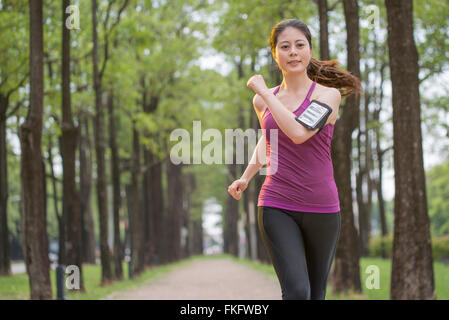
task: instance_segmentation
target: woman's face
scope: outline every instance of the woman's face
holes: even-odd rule
[[[286,73],[298,72],[299,73],[305,71],[309,63],[312,56],[312,51],[306,38],[303,32],[293,27],[286,27],[278,36],[274,59],[278,64],[281,70],[282,70]]]

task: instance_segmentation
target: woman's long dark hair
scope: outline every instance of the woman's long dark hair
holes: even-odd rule
[[[307,73],[310,79],[323,85],[329,87],[338,88],[343,98],[354,93],[357,95],[362,91],[359,78],[347,71],[337,68],[339,64],[337,60],[326,60],[324,61],[311,58],[309,65],[307,67]],[[280,22],[273,26],[270,37],[270,42],[272,54],[275,55],[275,51],[279,34],[288,27],[293,27],[301,31],[305,36],[308,41],[310,48],[312,48],[311,35],[310,31],[306,24],[297,19],[288,19]]]

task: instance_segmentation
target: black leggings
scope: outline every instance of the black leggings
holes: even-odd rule
[[[325,296],[328,276],[335,252],[340,233],[341,223],[341,217],[340,212],[332,213],[321,213],[299,212],[271,207],[258,207],[258,224],[264,243],[269,254],[281,286],[283,300],[324,300]]]

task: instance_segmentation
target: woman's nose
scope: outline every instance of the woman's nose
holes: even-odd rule
[[[290,55],[294,55],[298,54],[298,49],[293,47],[290,52]]]

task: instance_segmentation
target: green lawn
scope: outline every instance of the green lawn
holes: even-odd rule
[[[139,286],[146,281],[151,281],[176,268],[184,265],[196,258],[193,257],[177,263],[146,270],[141,276],[133,279],[128,279],[128,264],[123,262],[123,268],[124,280],[120,281],[115,281],[112,285],[106,286],[100,286],[101,278],[101,265],[83,265],[83,277],[86,293],[81,293],[77,290],[71,290],[65,289],[66,298],[70,300],[97,300],[105,297],[113,292]],[[0,300],[17,300],[29,299],[30,295],[28,277],[26,273],[15,275],[11,277],[0,277]],[[56,271],[50,270],[53,297],[56,298],[57,293],[56,288]]]
[[[326,294],[326,300],[354,299],[375,300],[389,300],[391,272],[391,260],[378,258],[362,258],[360,261],[360,270],[362,290],[362,294],[350,293],[343,295],[336,295],[332,294],[332,288],[329,283]],[[449,265],[438,262],[434,262],[434,271],[437,300],[449,300]],[[366,283],[367,278],[372,274],[372,272],[366,273],[367,269],[370,265],[378,266],[380,275],[379,284],[379,289],[368,289]],[[231,257],[232,260],[240,262],[251,267],[268,273],[276,277],[276,275],[272,265],[264,264],[245,259],[239,259]]]
[[[163,275],[194,260],[202,259],[223,258],[227,258],[264,272],[276,277],[274,270],[271,264],[264,264],[246,259],[240,259],[227,255],[217,255],[213,256],[195,256],[180,262],[147,270],[140,277],[130,280],[128,278],[128,264],[123,263],[124,280],[120,281],[116,281],[111,285],[104,287],[100,286],[101,274],[101,265],[83,265],[83,276],[86,289],[86,293],[81,293],[75,290],[66,290],[66,297],[69,299],[95,300],[103,298],[115,291],[123,290],[135,287],[154,280]],[[351,293],[339,296],[332,294],[332,287],[328,285],[326,299],[330,300],[349,299],[367,299],[374,300],[376,299],[389,300],[389,292],[391,268],[391,260],[376,258],[361,258],[360,264],[362,291],[362,295]],[[10,277],[0,277],[0,300],[29,299],[29,286],[27,274],[20,274]],[[435,262],[434,265],[436,292],[439,300],[449,300],[449,265],[445,265],[441,263]],[[368,289],[366,285],[366,280],[369,274],[364,272],[370,264],[379,267],[380,277],[379,289]],[[56,278],[55,271],[51,270],[50,274],[53,290],[53,296],[56,297]]]

